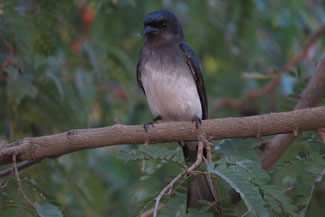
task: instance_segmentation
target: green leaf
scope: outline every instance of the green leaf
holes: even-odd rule
[[[297,176],[297,183],[294,187],[292,192],[294,195],[294,199],[295,203],[299,206],[299,216],[305,216],[308,207],[312,197],[315,187],[316,182],[320,182],[325,174],[325,160],[317,153],[310,153],[306,159],[305,163],[303,166],[304,169],[303,174]]]
[[[180,151],[176,150],[171,150],[165,147],[151,146],[142,146],[138,149],[134,149],[127,151],[123,150],[120,152],[118,157],[123,160],[129,161],[132,160],[141,160],[158,159],[170,161],[180,164],[184,163],[184,160],[182,155]]]
[[[298,156],[294,159],[289,161],[285,161],[280,164],[269,173],[273,174],[281,169],[291,166],[296,165],[294,166],[301,168],[297,172],[297,176],[296,181],[293,185],[293,189],[291,191],[292,197],[295,205],[297,205],[298,209],[299,216],[304,216],[309,204],[312,197],[313,191],[314,191],[316,182],[320,181],[324,174],[325,170],[324,171],[325,165],[325,160],[317,153],[311,153],[305,156]],[[283,201],[280,202],[284,205],[281,205],[287,209],[290,207]],[[291,209],[292,210],[288,213],[293,216],[292,212],[295,210]],[[281,198],[278,194],[273,198]],[[262,190],[267,190],[267,188],[266,188]]]
[[[252,182],[260,185],[268,183],[270,179],[269,174],[262,170],[260,164],[256,162],[246,159],[239,159],[239,156],[238,159],[233,159],[227,158],[225,159],[227,164],[236,165],[246,170],[248,179]]]
[[[58,208],[53,205],[49,203],[46,203],[41,205],[37,202],[34,202],[34,204],[36,207],[37,212],[40,217],[63,217],[62,213]]]
[[[35,182],[35,181],[26,177],[22,180],[24,185],[29,185],[33,190],[35,192],[41,197],[51,204],[57,207],[62,207],[62,206],[57,200],[55,196],[49,194],[38,186]]]
[[[266,200],[271,207],[278,215],[283,216],[284,213],[290,216],[296,217],[298,216],[295,212],[297,211],[297,207],[291,204],[291,199],[284,194],[282,190],[278,187],[274,185],[265,185],[261,186],[261,192],[262,190],[265,196],[264,199]]]
[[[254,184],[250,182],[249,178],[247,175],[247,171],[245,168],[235,165],[229,165],[228,167],[226,163],[222,163],[215,168],[214,168],[213,164],[208,164],[208,171],[218,176],[224,180],[241,195],[241,197],[249,210],[256,216],[261,217],[265,217],[269,216],[269,215],[265,207],[265,203],[259,192],[259,190]]]
[[[222,140],[216,148],[217,151],[223,154],[223,156],[232,159],[250,159],[250,160],[258,162],[258,156],[255,151],[252,150],[252,144],[238,139],[225,139],[227,140]]]
[[[10,67],[5,69],[8,74],[8,79],[7,92],[8,102],[14,111],[25,97],[30,97],[34,99],[37,95],[38,93],[38,89],[32,84],[33,80],[33,75],[29,74],[20,74],[19,69],[14,67]]]
[[[199,210],[197,209],[189,209],[187,214],[186,217],[212,217],[215,215],[212,213],[205,212],[207,211],[204,209]]]

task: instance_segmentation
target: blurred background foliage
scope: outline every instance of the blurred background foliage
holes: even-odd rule
[[[116,117],[122,124],[140,124],[152,118],[144,96],[136,81],[135,72],[138,51],[142,45],[143,19],[149,12],[160,9],[168,9],[176,14],[183,26],[187,40],[198,56],[203,67],[209,102],[209,118],[250,115],[292,110],[308,80],[314,71],[324,45],[324,36],[317,41],[307,58],[283,75],[281,83],[273,94],[264,96],[235,109],[215,108],[220,98],[242,98],[247,91],[262,87],[274,78],[282,66],[301,52],[308,37],[325,23],[325,0],[272,1],[260,0],[235,0],[231,1],[213,0],[200,1],[168,0],[151,1],[147,0],[73,0],[50,1],[44,0],[0,0],[0,123],[1,141],[11,142],[22,138],[52,134],[72,129],[110,126]],[[140,202],[150,195],[155,196],[172,177],[182,170],[176,163],[158,159],[147,161],[145,172],[141,172],[141,161],[126,162],[117,157],[121,149],[128,150],[135,146],[125,145],[82,151],[63,156],[53,160],[46,160],[21,172],[24,191],[32,201],[41,204],[49,203],[60,209],[65,216],[121,216],[136,215],[136,210],[151,208],[142,206]],[[35,216],[36,214],[17,192],[16,180],[12,178],[7,187],[0,189],[0,216]],[[309,132],[300,137],[281,160],[288,160],[314,152],[324,154],[325,148],[315,132]],[[309,165],[293,164],[272,175],[271,182],[285,189],[297,183],[297,178],[305,173]],[[223,148],[220,144],[213,154],[233,157],[234,153],[243,153],[244,157],[256,159],[257,151],[251,148],[260,141],[256,139],[235,140],[236,145]],[[306,216],[321,216],[325,209],[321,202],[325,200],[325,181],[316,184]],[[246,212],[242,203],[234,211],[235,216]],[[222,197],[228,197],[226,183],[221,183]],[[177,150],[177,143],[164,145]]]

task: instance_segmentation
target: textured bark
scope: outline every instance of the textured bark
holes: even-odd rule
[[[161,143],[179,141],[191,141],[196,140],[199,132],[191,122],[171,122],[167,123],[160,123],[150,128],[146,134],[142,125],[128,126],[119,124],[109,127],[89,129],[72,130],[63,133],[46,136],[31,138],[26,138],[10,144],[6,144],[0,147],[0,165],[8,164],[12,162],[12,155],[16,155],[18,160],[31,160],[42,159],[48,157],[56,157],[65,154],[85,149],[124,144],[142,144],[149,140],[149,144],[156,143]],[[214,140],[218,139],[252,137],[258,137],[293,132],[299,129],[299,131],[310,130],[325,127],[325,107],[314,108],[278,113],[273,113],[264,115],[235,118],[228,118],[204,120],[201,126],[207,137]]]
[[[295,110],[311,107],[317,105],[322,97],[325,93],[325,51],[317,67],[316,71],[303,92],[300,99],[295,108]],[[272,139],[270,143],[266,147],[261,157],[261,162],[263,169],[267,170],[273,167],[273,166],[289,147],[295,139],[295,135],[291,133],[289,134],[279,135]],[[301,130],[299,127],[297,129]]]

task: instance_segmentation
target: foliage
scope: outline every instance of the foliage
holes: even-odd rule
[[[123,150],[119,153],[119,157],[123,160],[128,160],[126,161],[133,160],[144,160],[157,159],[166,160],[171,162],[175,162],[180,164],[184,163],[184,161],[182,153],[178,150],[169,150],[168,148],[162,147],[150,147],[152,146],[145,147],[141,146],[139,149],[135,149],[128,151]]]
[[[320,37],[306,59],[284,74],[280,85],[272,95],[265,95],[238,108],[215,110],[216,100],[222,98],[241,98],[248,91],[263,87],[277,75],[279,69],[302,51],[305,41],[325,20],[324,0],[281,1],[249,0],[225,1],[218,0],[198,1],[194,0],[158,1],[106,0],[56,1],[34,0],[0,0],[0,143],[5,140],[10,142],[21,138],[51,134],[78,128],[101,127],[113,124],[115,116],[122,124],[140,124],[152,118],[142,91],[137,85],[135,75],[137,54],[142,44],[143,18],[151,11],[165,8],[173,11],[181,21],[187,40],[200,59],[203,69],[209,101],[209,118],[250,115],[292,110],[299,99],[300,94],[314,71],[324,46],[324,37]],[[28,197],[38,208],[34,210],[18,193],[16,179],[12,176],[7,186],[0,189],[0,216],[46,216],[50,213],[66,216],[126,216],[143,212],[151,208],[158,193],[170,180],[188,166],[184,164],[178,144],[168,144],[137,148],[126,144],[122,146],[83,151],[47,160],[20,172],[24,191]],[[320,216],[325,210],[322,202],[325,198],[323,177],[325,164],[323,158],[325,148],[316,132],[306,132],[300,136],[273,170],[266,172],[260,169],[258,158],[259,154],[253,147],[260,142],[258,138],[216,141],[212,163],[199,169],[216,175],[221,194],[223,216],[240,216],[249,209],[249,216]],[[175,213],[179,216],[211,216],[218,213],[217,209],[190,210],[186,215],[185,210],[186,188],[193,177],[190,176],[176,184],[171,195],[166,195],[162,201],[168,207],[160,211],[160,216],[170,216]],[[231,186],[242,195],[243,200],[237,204],[232,203],[228,191]],[[141,159],[146,159],[146,172],[141,172]],[[0,183],[4,186],[9,178],[2,178]]]
[[[226,163],[222,163],[215,168],[212,164],[208,169],[211,173],[215,174],[220,177],[234,188],[238,192],[248,208],[255,216],[259,216],[263,217],[267,216],[267,211],[265,207],[264,209],[265,204],[260,194],[259,193],[258,189],[254,184],[250,182],[250,179],[254,179],[258,177],[252,177],[247,174],[252,172],[253,170],[248,171],[245,167],[237,166],[233,166],[227,167]]]
[[[41,205],[36,202],[35,203],[35,204],[37,212],[40,217],[61,217],[63,216],[61,211],[56,207],[51,204],[48,203]]]

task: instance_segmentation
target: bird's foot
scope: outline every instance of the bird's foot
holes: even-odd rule
[[[195,120],[196,125],[196,129],[198,129],[199,124],[202,125],[202,121],[201,118],[197,117],[199,116],[194,115],[192,118],[192,124]]]
[[[154,122],[155,123],[160,120],[163,119],[159,116],[158,116],[152,120],[149,121],[144,123],[143,126],[145,130],[146,133],[148,130],[149,125],[150,125],[154,126]]]

